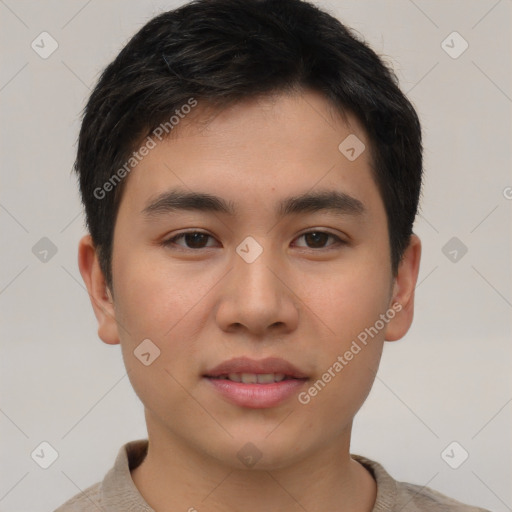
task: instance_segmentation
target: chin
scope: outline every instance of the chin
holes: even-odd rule
[[[282,428],[282,433],[267,431],[263,432],[254,430],[254,435],[251,435],[249,430],[245,431],[244,435],[237,436],[229,441],[230,449],[218,454],[226,464],[237,469],[250,470],[256,471],[261,470],[274,470],[283,469],[298,462],[301,459],[306,456],[307,448],[304,438],[299,438],[287,433],[286,429]],[[226,452],[231,454],[226,461]]]

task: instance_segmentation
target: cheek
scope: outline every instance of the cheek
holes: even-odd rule
[[[335,338],[345,343],[356,337],[364,329],[373,325],[381,314],[385,312],[388,306],[391,278],[391,274],[385,266],[386,261],[382,262],[375,258],[367,258],[359,254],[357,263],[339,267],[339,271],[334,270],[330,276],[323,279],[321,283],[313,276],[308,277],[309,284],[305,289],[316,290],[308,295],[311,308],[324,322],[331,329],[326,331]]]
[[[198,359],[195,355],[197,351],[195,330],[200,328],[200,322],[194,321],[197,306],[205,292],[202,287],[192,286],[190,278],[175,269],[172,275],[165,275],[165,267],[157,266],[141,257],[125,258],[116,262],[114,282],[117,283],[116,314],[124,359],[127,367],[143,380],[151,367],[151,379],[166,380],[165,370],[179,378],[185,360],[192,362]],[[159,355],[148,368],[134,355],[142,341],[148,339],[158,348],[149,347]]]
[[[348,410],[355,414],[371,389],[381,357],[385,331],[382,327],[381,314],[385,314],[388,307],[391,274],[386,269],[387,259],[361,256],[358,264],[351,265],[349,270],[340,272],[330,279],[326,279],[322,288],[322,292],[310,297],[312,310],[315,311],[329,329],[321,329],[325,334],[317,341],[322,348],[318,353],[317,384],[312,391],[311,406],[316,411],[312,416],[346,417]]]
[[[117,282],[116,319],[120,327],[119,331],[123,358],[133,389],[145,407],[163,417],[170,413],[171,404],[173,413],[186,414],[190,406],[190,399],[184,388],[189,388],[199,370],[195,365],[200,359],[200,350],[197,344],[195,330],[200,329],[194,308],[204,294],[203,290],[187,284],[182,272],[176,272],[171,276],[163,276],[161,268],[145,263],[142,258],[131,258],[118,263],[115,278]]]
[[[363,273],[355,269],[349,274],[331,280],[328,287],[314,297],[310,296],[312,310],[317,312],[322,321],[329,329],[322,327],[323,336],[316,335],[316,342],[318,349],[315,353],[317,360],[316,373],[301,402],[309,401],[304,410],[312,427],[314,423],[327,434],[333,435],[338,434],[359,409],[369,393],[374,381],[381,357],[385,333],[384,329],[372,330],[387,308],[389,284],[378,270],[371,273],[366,265]]]
[[[173,333],[205,292],[203,285],[197,286],[197,279],[175,266],[167,265],[154,261],[142,252],[138,255],[128,256],[118,259],[114,277],[118,292],[118,306],[116,310],[117,319],[130,325],[130,337],[153,336],[157,339],[161,339]]]

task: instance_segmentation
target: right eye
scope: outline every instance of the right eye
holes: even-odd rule
[[[177,243],[177,241],[183,239],[187,245],[184,247],[185,249],[194,250],[206,248],[205,243],[208,238],[213,238],[212,236],[204,232],[198,231],[187,231],[189,232],[184,232],[162,241],[162,245],[166,247],[173,249],[173,246],[178,246],[183,247],[183,245]]]

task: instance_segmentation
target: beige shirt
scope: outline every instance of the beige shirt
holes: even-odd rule
[[[120,449],[112,469],[108,471],[103,480],[89,487],[69,500],[53,512],[155,512],[146,502],[136,487],[131,477],[130,471],[137,467],[143,460],[147,452],[148,440],[137,440],[125,444]],[[466,505],[429,488],[394,480],[380,464],[361,456],[350,455],[367,468],[373,476],[377,484],[377,490],[376,501],[371,512],[421,512],[425,511],[440,512],[490,512],[481,508]]]

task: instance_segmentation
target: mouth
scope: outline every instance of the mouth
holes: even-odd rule
[[[306,373],[300,370],[291,363],[281,358],[274,357],[270,357],[260,360],[256,360],[246,357],[238,357],[223,362],[205,373],[204,377],[229,379],[236,382],[253,383],[279,382],[283,380],[292,378],[297,379],[303,379],[309,377]]]
[[[274,407],[289,399],[301,389],[309,379],[306,374],[287,361],[280,358],[269,358],[258,361],[243,357],[229,360],[206,372],[202,377],[209,383],[217,394],[230,403],[242,407],[256,409]]]
[[[264,374],[250,373],[230,373],[217,376],[210,376],[206,375],[205,377],[215,379],[229,380],[229,381],[247,384],[270,384],[280,382],[286,380],[306,380],[304,379],[299,379],[295,377],[281,373],[268,373]]]

